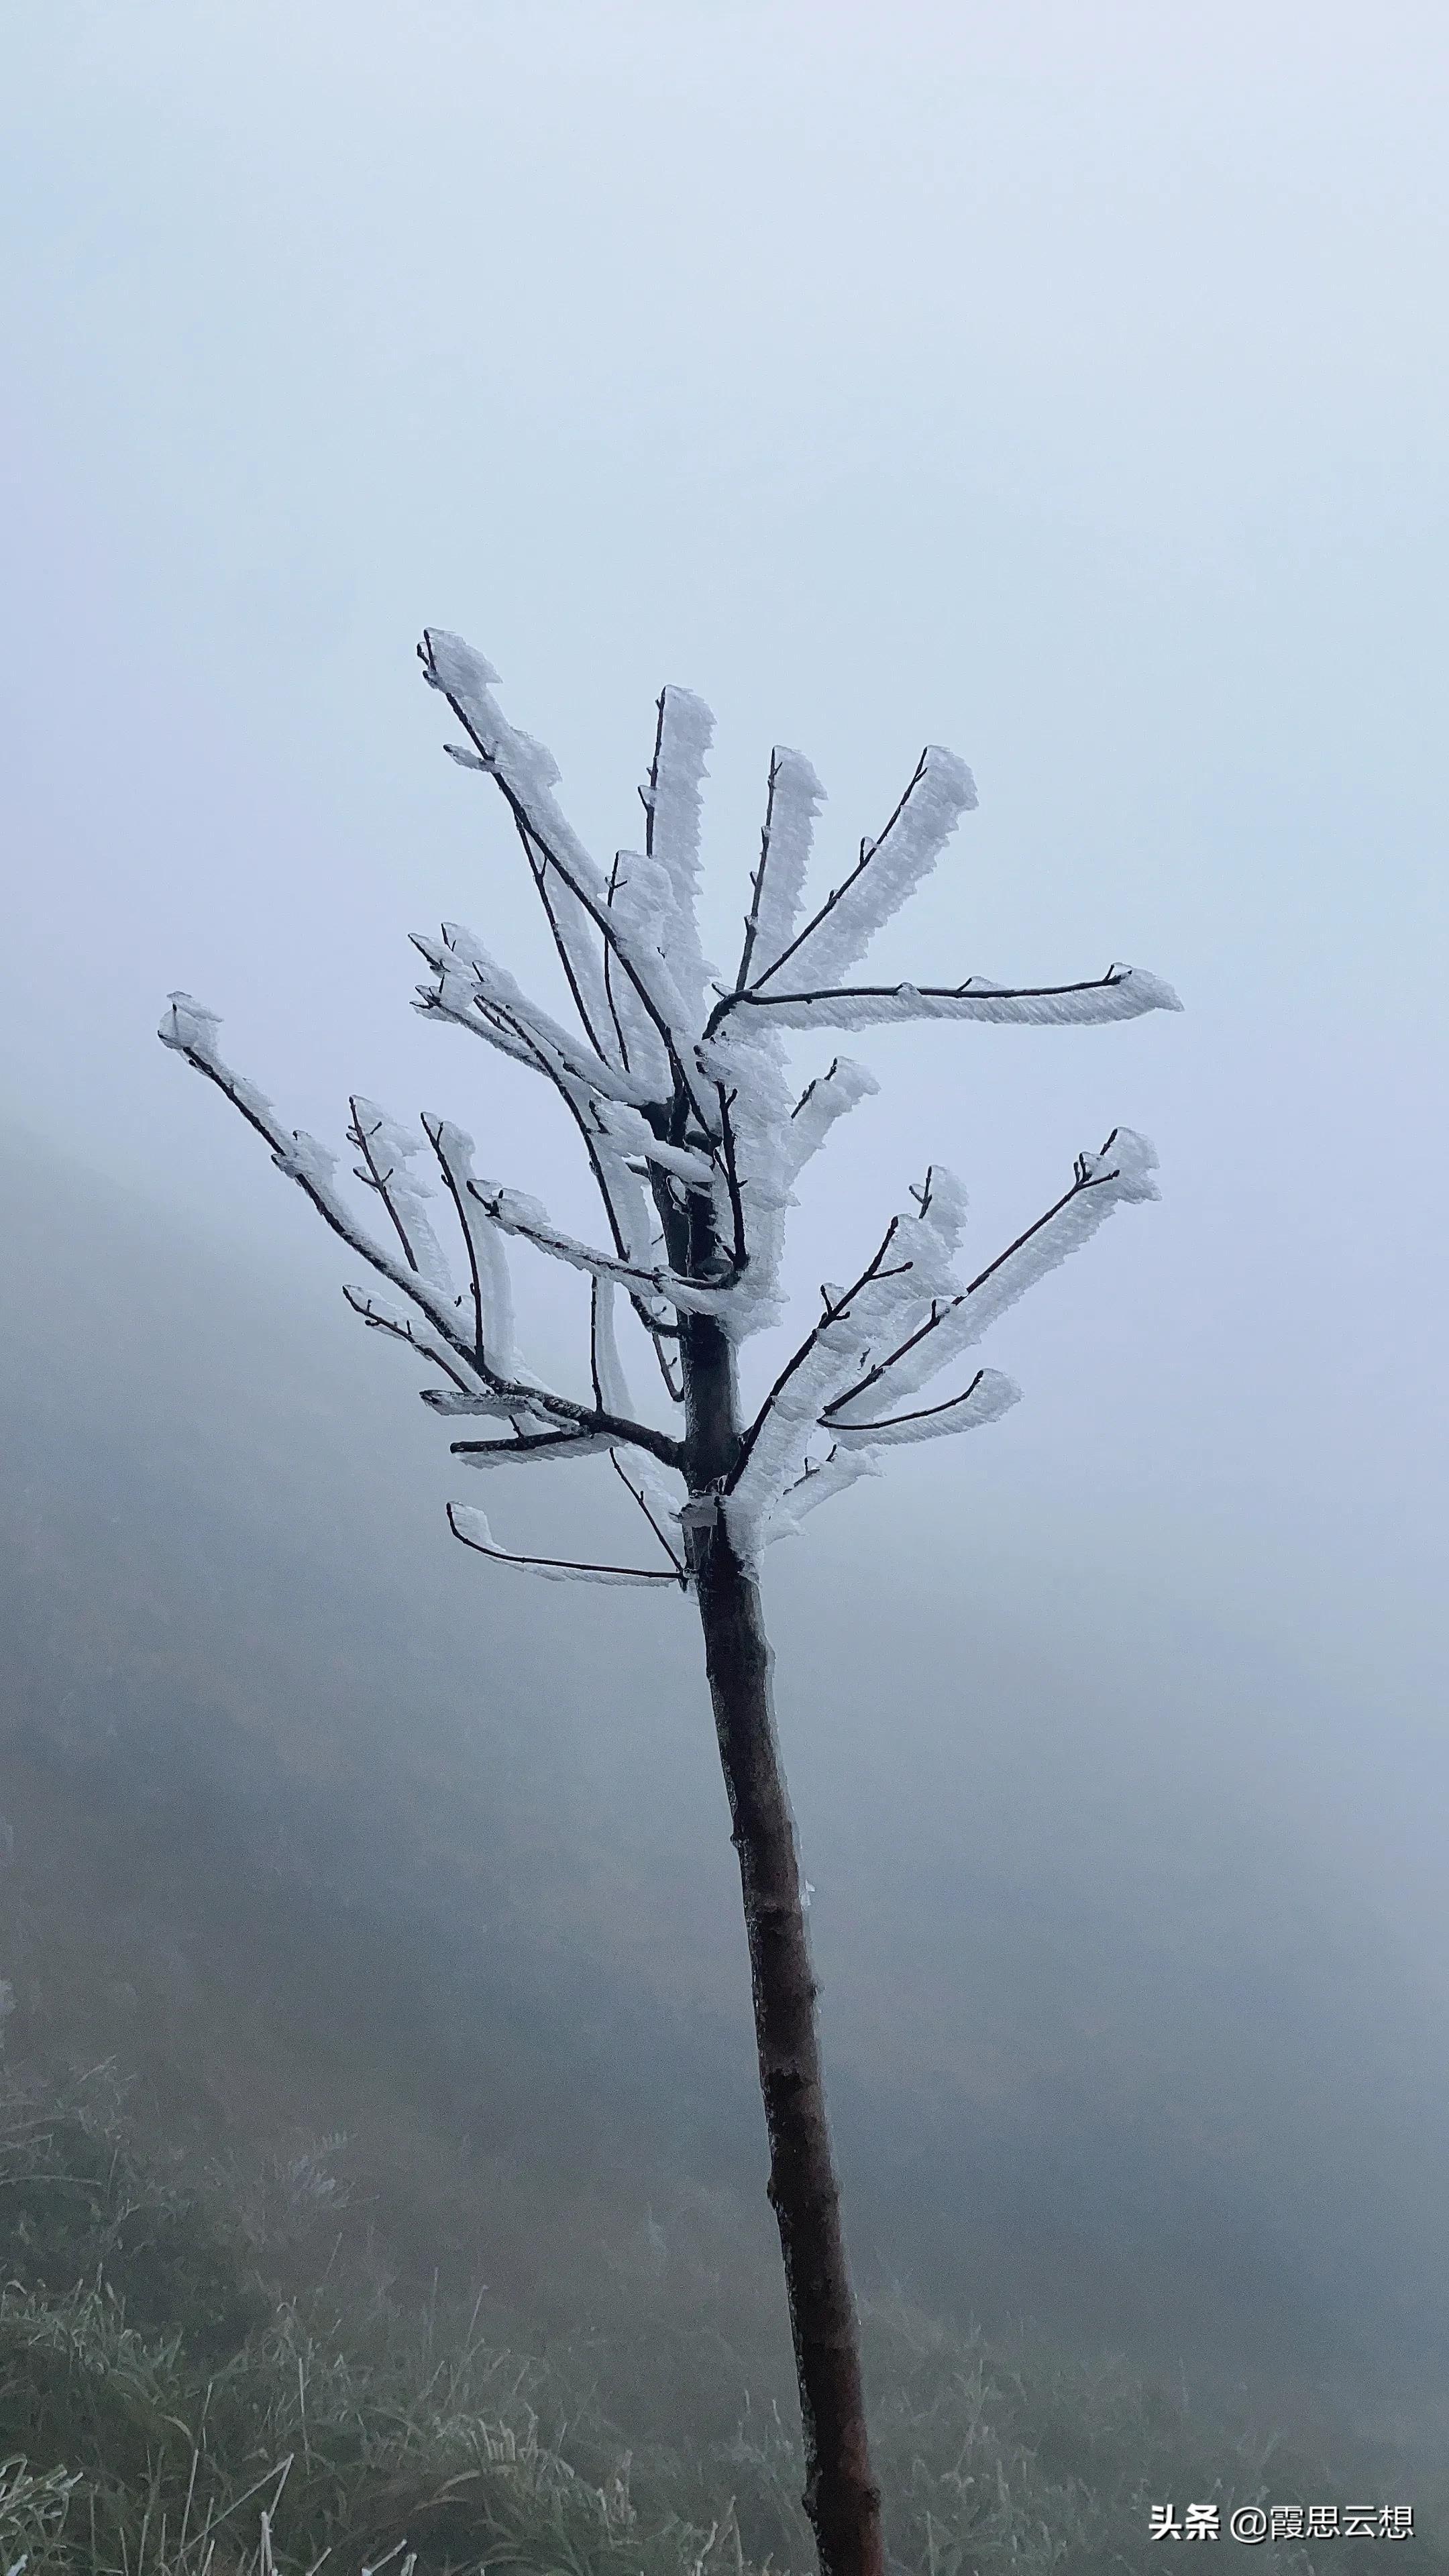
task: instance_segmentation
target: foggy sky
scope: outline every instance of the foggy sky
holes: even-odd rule
[[[1096,1798],[1166,1845],[1232,1836],[1232,1797],[1384,1917],[1413,1972],[1449,1991],[1441,1585],[1445,622],[1443,20],[1429,7],[921,7],[689,6],[75,6],[11,15],[0,101],[7,788],[3,1112],[257,1263],[321,1338],[353,1332],[335,1291],[351,1270],[240,1123],[153,1038],[166,989],[183,984],[224,1015],[227,1050],[298,1123],[338,1142],[349,1089],[454,1116],[486,1143],[485,1167],[583,1218],[567,1138],[511,1069],[410,1016],[411,930],[460,917],[528,977],[546,962],[499,811],[439,754],[442,726],[410,656],[424,621],[459,628],[501,668],[505,711],[558,754],[564,802],[598,851],[632,841],[659,683],[697,688],[719,718],[705,840],[717,950],[740,915],[771,741],[799,744],[827,782],[822,866],[887,812],[927,739],[971,761],[982,802],[881,958],[1043,981],[1136,961],[1173,979],[1186,1015],[1096,1032],[928,1029],[851,1042],[884,1078],[797,1220],[797,1278],[839,1277],[931,1154],[962,1172],[987,1256],[1059,1192],[1073,1153],[1129,1122],[1160,1147],[1164,1203],[1126,1212],[991,1336],[1027,1402],[983,1439],[897,1463],[769,1560],[800,1820],[874,1776],[886,1709],[910,1820],[995,1833],[975,1637],[1015,1626],[1055,1678],[1040,1761],[1065,1737]],[[575,1309],[543,1282],[540,1349],[559,1347]],[[105,1401],[105,1278],[86,1362]],[[551,1502],[533,1487],[495,1519],[525,1531]],[[548,1618],[588,1623],[598,1606],[548,1593]],[[829,1688],[811,1659],[830,1622]]]

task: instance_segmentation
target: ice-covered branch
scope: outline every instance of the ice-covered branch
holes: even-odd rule
[[[389,1305],[373,1291],[351,1284],[343,1286],[343,1299],[368,1328],[405,1343],[448,1378],[458,1409],[482,1409],[484,1400],[471,1385],[455,1357],[418,1329],[417,1318]],[[424,1398],[446,1399],[448,1390],[424,1389]]]
[[[806,1459],[797,1478],[784,1486],[778,1503],[763,1525],[762,1537],[767,1545],[797,1534],[806,1515],[862,1478],[880,1475],[883,1471],[873,1450],[861,1447],[851,1451],[834,1444],[822,1460]]]
[[[669,1059],[656,1026],[644,1010],[638,993],[628,978],[619,973],[613,948],[606,945],[603,952],[602,975],[604,994],[615,1049],[620,1064],[644,1083],[654,1099],[667,1097],[673,1080]],[[621,922],[625,919],[631,859],[629,851],[617,851],[605,892],[609,911],[618,910]]]
[[[471,1363],[475,1356],[471,1341],[460,1329],[460,1301],[424,1273],[413,1261],[396,1257],[366,1233],[333,1185],[336,1157],[309,1134],[287,1130],[262,1092],[224,1063],[215,1046],[220,1020],[185,992],[173,993],[158,1032],[162,1040],[214,1084],[269,1146],[278,1168],[297,1183],[334,1233],[395,1288],[419,1307],[450,1351]]]
[[[755,965],[762,971],[772,967],[792,941],[810,857],[815,819],[824,801],[824,791],[810,763],[796,751],[777,745],[772,754],[759,862],[751,878],[752,899],[735,987],[743,990]]]
[[[430,1221],[426,1204],[431,1192],[413,1176],[410,1166],[420,1150],[420,1138],[361,1095],[353,1095],[349,1102],[352,1122],[346,1134],[362,1158],[355,1176],[377,1194],[396,1232],[407,1267],[447,1294],[451,1284],[446,1262]]]
[[[961,816],[978,803],[971,770],[953,754],[938,746],[925,748],[910,782],[879,836],[862,840],[856,865],[799,932],[755,976],[751,991],[759,991],[793,961],[812,985],[832,984],[859,959],[879,929],[896,913],[933,868]]]
[[[900,1414],[874,1418],[862,1424],[850,1424],[830,1408],[825,1409],[837,1443],[844,1449],[913,1443],[975,1427],[998,1419],[1020,1399],[1020,1388],[1000,1371],[981,1369],[962,1393],[935,1405]]]
[[[519,825],[519,836],[575,1008],[591,1047],[602,1057],[611,1059],[618,1046],[608,1002],[607,973],[609,954],[583,901],[549,865],[528,833]],[[621,1047],[617,1049],[618,1061],[626,1063]]]
[[[659,1037],[675,1084],[685,1097],[692,1095],[685,1057],[696,1032],[659,949],[640,938],[617,899],[611,905],[604,877],[562,813],[552,793],[560,773],[546,748],[507,723],[490,691],[499,675],[459,637],[429,628],[418,649],[426,679],[442,693],[468,735],[471,749],[455,755],[492,778],[505,797],[521,836],[550,887],[555,879],[609,951]],[[598,998],[604,1001],[601,971]]]
[[[515,1379],[518,1373],[511,1280],[504,1248],[471,1191],[473,1140],[446,1120],[425,1114],[420,1124],[436,1159],[455,1211],[467,1254],[475,1325],[476,1355],[500,1378]]]
[[[829,1401],[859,1369],[862,1350],[869,1351],[895,1320],[917,1310],[939,1275],[941,1246],[927,1241],[921,1221],[893,1217],[876,1252],[851,1287],[822,1289],[823,1311],[815,1326],[782,1368],[743,1437],[726,1488],[728,1524],[736,1543],[750,1553],[786,1487],[800,1474]]]
[[[614,1283],[596,1276],[591,1281],[590,1318],[590,1350],[591,1374],[596,1408],[622,1417],[632,1414],[632,1400],[617,1344],[613,1317]]]
[[[1020,1390],[1000,1372],[981,1370],[963,1393],[939,1405],[837,1435],[823,1458],[806,1458],[794,1482],[785,1484],[776,1505],[760,1517],[756,1538],[767,1545],[797,1534],[806,1515],[862,1478],[881,1474],[881,1450],[979,1427],[998,1419],[1019,1400]]]
[[[419,1005],[425,1016],[445,1016],[516,1059],[556,1079],[561,1073],[585,1087],[591,1095],[641,1106],[652,1100],[649,1086],[604,1059],[592,1046],[583,1044],[526,995],[509,972],[501,967],[463,924],[444,923],[439,940],[424,934],[411,934],[411,941],[438,977],[435,985],[418,987]]]
[[[549,1463],[611,1451],[616,1437],[613,1433],[555,1429],[536,1431],[516,1426],[511,1437],[488,1441],[453,1441],[449,1453],[466,1461],[470,1467],[485,1468],[499,1464],[539,1462]]]
[[[541,1202],[527,1194],[475,1180],[469,1187],[488,1217],[505,1232],[516,1235],[550,1257],[600,1279],[613,1280],[631,1290],[652,1291],[681,1312],[720,1315],[728,1309],[729,1287],[701,1283],[660,1264],[647,1268],[591,1247],[555,1228]]]
[[[578,1049],[539,1012],[530,1017],[504,997],[500,978],[488,1000],[474,993],[471,1008],[461,1005],[456,975],[479,954],[470,936],[456,925],[445,925],[442,947],[415,937],[414,944],[440,968],[439,988],[420,988],[424,1015],[442,1011],[549,1080],[579,1131],[619,1258],[649,1269],[652,1239],[645,1197],[624,1159],[625,1146],[664,1160],[680,1172],[708,1174],[709,1166],[659,1144],[637,1108],[622,1093],[648,1093],[606,1067],[602,1086]],[[667,1320],[642,1290],[634,1298],[639,1319],[652,1334],[668,1329]]]
[[[952,1174],[934,1166],[915,1196],[916,1214],[894,1218],[868,1268],[849,1290],[825,1289],[823,1314],[779,1375],[742,1441],[735,1471],[725,1484],[727,1517],[736,1545],[756,1554],[779,1514],[789,1528],[814,1504],[853,1479],[851,1456],[953,1434],[996,1420],[1019,1399],[1015,1385],[996,1370],[979,1370],[965,1390],[934,1403],[912,1405],[909,1399],[984,1332],[1008,1304],[1087,1239],[1116,1204],[1156,1197],[1154,1149],[1132,1131],[1118,1130],[1098,1155],[1079,1157],[1069,1191],[975,1279],[963,1287],[951,1267],[965,1221],[965,1194]],[[822,1435],[833,1444],[827,1459],[817,1453]]]
[[[680,1572],[611,1566],[582,1561],[562,1560],[506,1551],[495,1543],[484,1512],[473,1507],[449,1504],[447,1510],[450,1528],[463,1543],[496,1562],[512,1565],[552,1580],[617,1585],[667,1585],[686,1589],[686,1577]]]
[[[879,1089],[878,1081],[868,1069],[847,1058],[836,1057],[824,1075],[812,1080],[793,1108],[783,1142],[783,1158],[790,1180],[796,1178],[808,1160],[821,1148],[836,1120]]]
[[[697,1148],[674,1144],[657,1136],[642,1115],[614,1103],[601,1101],[590,1105],[590,1116],[597,1134],[607,1138],[615,1150],[636,1162],[652,1165],[681,1183],[687,1189],[708,1191],[714,1183],[716,1166],[711,1154]]]
[[[617,1451],[610,1453],[613,1470],[640,1510],[680,1578],[687,1581],[687,1568],[677,1545],[668,1533],[671,1523],[678,1532],[680,1506],[663,1485],[662,1480],[650,1473],[648,1462],[635,1458],[627,1469]]]
[[[506,1377],[478,1347],[476,1331],[470,1336],[462,1330],[463,1299],[439,1287],[367,1234],[331,1184],[336,1158],[308,1134],[286,1130],[262,1093],[224,1064],[215,1047],[219,1020],[185,993],[174,993],[158,1034],[220,1090],[271,1148],[278,1167],[298,1183],[333,1232],[421,1312],[449,1356],[448,1374],[461,1395],[471,1378],[482,1396],[503,1397],[517,1408],[655,1455],[664,1465],[677,1465],[681,1454],[679,1443],[648,1425],[591,1407],[536,1384]],[[442,1366],[441,1355],[401,1330],[398,1320],[377,1301],[374,1313],[364,1313],[365,1292],[353,1291],[348,1300],[366,1321],[396,1338],[407,1339]],[[440,1121],[435,1124],[456,1173],[470,1150],[469,1141]],[[476,1182],[468,1181],[465,1192],[495,1224],[501,1221]],[[480,1249],[485,1240],[480,1231],[470,1242]]]
[[[639,792],[646,811],[645,855],[661,869],[661,900],[654,928],[655,942],[696,1029],[709,968],[700,951],[697,916],[702,782],[714,727],[712,712],[696,695],[676,687],[665,687],[657,703],[656,733],[648,785]]]
[[[999,1024],[1086,1026],[1125,1020],[1156,1010],[1180,1011],[1182,1004],[1171,986],[1145,970],[1114,963],[1102,977],[1059,986],[1007,987],[976,976],[952,987],[920,987],[908,982],[885,986],[835,986],[821,983],[808,990],[746,990],[724,997],[712,1015],[711,1027],[718,1028],[731,1012],[766,1014],[780,1028],[803,1029],[818,1025],[857,1030],[893,1022],[964,1019]]]
[[[1117,1205],[1156,1200],[1156,1154],[1149,1141],[1129,1129],[1115,1130],[1097,1155],[1079,1155],[1069,1189],[963,1289],[934,1299],[925,1318],[824,1407],[823,1421],[838,1436],[845,1428],[866,1429],[928,1383],[955,1357],[978,1342],[992,1324],[1039,1280],[1087,1242]]]

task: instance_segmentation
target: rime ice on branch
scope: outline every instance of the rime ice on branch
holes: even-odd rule
[[[1080,1158],[1062,1197],[991,1262],[961,1261],[965,1193],[942,1167],[933,1168],[851,1285],[822,1291],[822,1311],[704,1486],[692,1474],[688,1428],[660,1430],[633,1403],[615,1328],[619,1307],[652,1353],[671,1407],[687,1410],[682,1339],[688,1319],[708,1318],[731,1348],[780,1316],[782,1236],[796,1178],[840,1118],[877,1087],[865,1067],[838,1055],[796,1097],[783,1046],[787,1030],[855,1030],[912,1018],[1086,1026],[1180,1005],[1158,977],[1121,965],[1069,985],[1007,987],[980,975],[926,985],[853,980],[871,940],[935,866],[976,795],[970,771],[948,751],[924,750],[894,811],[820,900],[806,893],[821,785],[800,753],[776,748],[737,971],[725,982],[702,956],[697,921],[701,790],[713,720],[699,699],[672,687],[660,695],[639,850],[620,850],[605,870],[586,851],[558,806],[553,757],[501,715],[490,666],[455,636],[430,630],[419,650],[426,678],[449,705],[465,739],[447,749],[502,793],[546,917],[573,1009],[571,1026],[531,999],[474,935],[456,923],[414,941],[430,971],[416,1007],[468,1031],[542,1077],[572,1119],[599,1195],[600,1239],[577,1240],[521,1189],[475,1173],[471,1138],[431,1114],[412,1129],[355,1097],[347,1136],[378,1217],[369,1230],[334,1184],[334,1156],[285,1125],[261,1094],[222,1062],[213,1015],[176,993],[160,1034],[229,1097],[377,1282],[344,1292],[366,1325],[412,1346],[438,1375],[423,1395],[439,1414],[483,1416],[490,1435],[453,1444],[476,1467],[610,1454],[647,1528],[648,1564],[601,1567],[518,1556],[496,1544],[480,1511],[455,1506],[451,1526],[470,1547],[552,1577],[692,1584],[683,1504],[709,1502],[745,1562],[894,1447],[994,1421],[1018,1391],[990,1368],[952,1384],[949,1373],[1008,1305],[1091,1234],[1115,1205],[1155,1197],[1153,1149],[1127,1129]],[[590,1279],[589,1395],[572,1395],[538,1377],[517,1355],[506,1244],[513,1236]]]

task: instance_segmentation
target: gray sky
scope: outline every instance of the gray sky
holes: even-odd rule
[[[1210,1832],[1227,1777],[1399,1921],[1445,1984],[1441,1389],[1444,884],[1445,336],[1444,23],[1431,6],[802,6],[297,5],[53,5],[8,13],[0,101],[5,427],[6,936],[0,1096],[10,1113],[261,1256],[328,1320],[344,1268],[241,1127],[153,1039],[161,997],[181,983],[224,1014],[231,1055],[301,1122],[336,1141],[348,1088],[449,1112],[488,1142],[487,1165],[582,1214],[565,1144],[523,1088],[410,1016],[408,929],[459,916],[525,970],[542,956],[498,815],[437,750],[443,727],[410,658],[424,621],[459,627],[502,669],[507,713],[553,745],[575,819],[603,850],[632,839],[658,683],[696,687],[719,717],[708,847],[721,946],[738,916],[772,739],[805,748],[828,784],[827,853],[881,818],[928,738],[972,761],[982,806],[886,954],[1006,977],[1094,973],[1119,956],[1171,976],[1187,1015],[1094,1033],[942,1029],[852,1042],[886,1079],[800,1219],[800,1278],[834,1275],[933,1152],[964,1173],[988,1252],[1057,1193],[1073,1151],[1130,1122],[1161,1148],[1164,1204],[1127,1213],[992,1337],[1028,1402],[987,1439],[898,1464],[771,1563],[777,1621],[800,1672],[821,1617],[859,1648],[859,1676],[910,1677],[930,1742],[950,1741],[974,1622],[1022,1620],[1107,1749],[1118,1696],[1127,1776],[1174,1751],[1183,1837]]]

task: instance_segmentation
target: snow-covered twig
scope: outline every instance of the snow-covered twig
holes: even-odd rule
[[[454,1535],[469,1547],[497,1562],[519,1567],[547,1579],[624,1586],[665,1584],[681,1590],[688,1588],[683,1572],[633,1568],[515,1553],[497,1546],[485,1514],[474,1507],[450,1504],[446,1507],[449,1525]]]
[[[710,1032],[720,1029],[732,1012],[768,1012],[776,1027],[802,1029],[817,1025],[851,1029],[908,1021],[964,1019],[990,1023],[1080,1027],[1124,1020],[1156,1010],[1180,1011],[1182,1004],[1170,985],[1145,970],[1114,963],[1102,977],[1058,986],[1006,987],[976,976],[952,987],[920,987],[908,982],[878,986],[820,986],[807,990],[742,990],[722,997],[711,1015]]]
[[[259,1090],[227,1067],[215,1048],[219,1019],[184,992],[174,993],[158,1034],[216,1086],[271,1148],[278,1167],[298,1184],[332,1230],[375,1271],[421,1311],[454,1363],[461,1362],[482,1393],[510,1397],[521,1411],[542,1412],[574,1427],[649,1452],[668,1465],[678,1465],[683,1454],[679,1443],[652,1426],[599,1411],[544,1387],[505,1377],[458,1326],[462,1302],[379,1244],[358,1224],[331,1184],[336,1158],[308,1134],[287,1130]],[[348,1299],[366,1322],[418,1348],[442,1365],[439,1355],[399,1329],[398,1319],[381,1308],[365,1313],[357,1291]],[[474,1182],[468,1188],[487,1216],[494,1213]],[[447,1372],[461,1393],[468,1379],[453,1366]]]
[[[751,901],[735,990],[745,989],[757,950],[763,965],[772,965],[790,943],[800,907],[811,850],[815,820],[825,793],[809,762],[799,753],[778,745],[772,753],[759,861],[751,880]]]
[[[614,1280],[628,1288],[654,1292],[682,1313],[721,1315],[726,1311],[730,1294],[728,1285],[700,1284],[660,1263],[647,1268],[587,1245],[555,1227],[540,1201],[527,1194],[474,1180],[469,1188],[491,1220],[506,1233],[515,1234],[549,1257],[598,1278]]]
[[[824,1408],[823,1421],[837,1434],[869,1427],[893,1405],[921,1388],[963,1350],[975,1344],[1003,1312],[1039,1280],[1085,1243],[1117,1205],[1156,1200],[1156,1153],[1148,1141],[1129,1129],[1114,1130],[1098,1154],[1077,1156],[1071,1186],[975,1278],[953,1295],[933,1300],[928,1316]],[[854,1423],[845,1423],[846,1408],[854,1409]]]
[[[677,1512],[670,1498],[637,1460],[627,1469],[616,1451],[611,1451],[611,1464],[617,1476],[644,1516],[681,1580],[687,1581],[688,1570],[683,1558],[667,1533],[666,1523],[671,1519],[677,1521]]]
[[[428,682],[441,692],[468,734],[473,757],[463,764],[478,767],[496,782],[509,805],[522,839],[573,900],[609,950],[658,1035],[675,1082],[687,1097],[692,1088],[682,1051],[688,1041],[686,1015],[657,950],[652,960],[642,944],[630,936],[617,902],[611,905],[605,882],[551,794],[559,774],[551,753],[507,724],[490,693],[498,674],[459,637],[429,628],[418,650]]]
[[[757,992],[793,959],[800,959],[811,980],[830,981],[857,961],[877,931],[897,912],[933,867],[962,814],[975,808],[978,797],[970,770],[955,755],[937,746],[925,748],[908,785],[879,836],[862,839],[856,864],[800,931],[762,967],[750,989]]]

